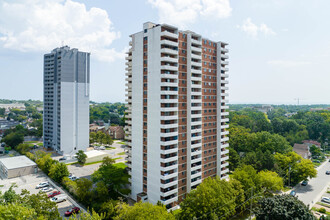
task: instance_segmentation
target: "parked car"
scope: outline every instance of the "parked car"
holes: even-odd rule
[[[68,177],[70,178],[69,179],[73,181],[77,180],[78,179],[80,178],[73,175],[72,175]]]
[[[100,147],[98,146],[94,146],[94,150],[99,150]]]
[[[101,146],[100,145],[99,150],[105,150],[106,149],[105,146]]]
[[[45,187],[40,190],[40,191],[45,193],[48,192],[55,190],[51,187]]]
[[[321,201],[326,203],[330,203],[330,198],[326,197],[322,197]]]
[[[67,157],[65,156],[61,158],[60,157],[59,161],[67,160]]]
[[[59,191],[54,191],[48,194],[48,198],[51,198],[60,194],[62,193]]]
[[[80,210],[80,208],[78,207],[73,207],[72,209],[68,210],[65,212],[65,216],[68,216],[66,217],[73,215],[71,214],[75,214],[79,212]]]
[[[330,175],[330,171],[326,171],[326,175]]]
[[[306,186],[308,184],[308,180],[307,182],[306,180],[301,183],[302,186]]]
[[[49,186],[49,183],[47,182],[43,182],[39,183],[36,187],[36,189],[47,187]]]
[[[291,196],[295,196],[296,194],[296,193],[293,189],[290,193]]]
[[[59,194],[61,195],[58,195],[50,199],[52,202],[56,202],[57,203],[65,201],[67,198],[68,197],[64,194]]]

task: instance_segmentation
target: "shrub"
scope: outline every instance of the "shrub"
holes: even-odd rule
[[[326,209],[324,208],[320,208],[319,211],[321,213],[326,213]]]

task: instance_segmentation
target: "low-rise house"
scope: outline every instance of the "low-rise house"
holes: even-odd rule
[[[99,131],[103,132],[104,134],[106,130],[105,127],[106,126],[100,126],[95,124],[91,124],[89,128],[90,132],[94,132],[97,133]]]
[[[108,134],[112,137],[110,138],[117,139],[124,139],[125,135],[125,133],[123,127],[119,126],[110,126],[107,130],[107,134]]]
[[[313,145],[314,145],[319,148],[321,148],[321,143],[318,142],[313,140],[306,140],[302,141],[302,142],[310,147]]]
[[[293,151],[300,155],[301,156],[306,159],[310,159],[311,158],[311,154],[309,150],[309,146],[305,144],[294,144],[293,149]]]

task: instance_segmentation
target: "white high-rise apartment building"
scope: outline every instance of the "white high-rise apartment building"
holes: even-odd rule
[[[156,204],[159,200],[170,209],[174,209],[192,189],[196,188],[205,178],[217,176],[223,179],[228,177],[228,165],[229,147],[227,134],[228,122],[227,101],[228,54],[227,43],[211,41],[191,31],[182,31],[172,26],[164,24],[154,24],[149,22],[144,24],[143,31],[131,35],[130,48],[128,52],[126,74],[127,109],[126,131],[128,143],[127,151],[131,190],[131,197],[138,201],[146,201]]]
[[[71,156],[79,150],[86,151],[89,144],[89,103],[90,63],[90,53],[81,52],[76,49],[71,49],[67,46],[55,49],[50,53],[44,55],[44,103],[43,126],[43,130],[44,146],[48,148],[52,148],[60,154]]]

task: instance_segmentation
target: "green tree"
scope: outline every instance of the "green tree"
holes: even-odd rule
[[[11,133],[7,135],[3,138],[2,137],[2,142],[4,142],[11,147],[15,148],[18,145],[22,143],[23,143],[24,139],[24,135],[18,132],[14,132],[12,133]]]
[[[91,213],[87,212],[82,212],[78,215],[75,214],[68,219],[70,220],[103,220],[105,215],[101,214],[96,213],[93,209]]]
[[[82,165],[86,163],[87,156],[84,152],[83,150],[80,150],[76,153],[77,157],[78,163]]]
[[[76,181],[76,196],[78,197],[79,201],[84,201],[85,204],[91,205],[92,203],[93,195],[92,190],[93,186],[93,182],[90,180],[86,178],[81,178],[77,180]]]
[[[282,154],[276,153],[274,157],[275,158],[276,168],[277,166],[276,172],[280,174],[279,175],[284,177],[285,181],[285,183],[288,183],[289,174],[290,176],[290,185],[295,185],[301,181],[305,180],[309,178],[313,178],[317,176],[317,171],[314,167],[313,163],[310,160],[302,158],[301,156],[294,152],[288,152],[290,153]]]
[[[229,170],[233,171],[234,169],[238,167],[240,161],[240,157],[236,150],[230,147],[229,150]]]
[[[55,160],[54,161],[51,157],[51,154],[46,154],[40,153],[42,154],[37,153],[39,154],[36,154],[38,158],[35,160],[39,167],[47,174],[49,174],[51,167],[55,164],[59,162]]]
[[[191,191],[187,196],[185,200],[180,204],[181,208],[181,211],[179,215],[179,219],[188,220],[196,218],[201,219],[227,219],[236,213],[236,206],[241,205],[244,201],[244,194],[243,189],[241,184],[235,180],[228,181],[224,180],[220,180],[220,177],[214,178],[208,178],[203,181],[196,189]]]
[[[115,220],[125,219],[126,220],[149,220],[153,219],[164,220],[175,220],[175,218],[173,214],[169,212],[167,212],[166,208],[163,206],[154,205],[150,203],[145,203],[139,202],[134,204],[134,206],[129,206],[129,205],[125,203],[121,203],[118,207],[118,216],[114,217]]]
[[[29,207],[25,207],[24,205],[13,203],[8,203],[10,204],[2,205],[0,203],[0,219],[7,220],[36,220],[34,219],[42,220],[46,220],[46,218],[42,217],[40,217],[38,218],[37,214],[34,209],[32,209]]]
[[[115,200],[109,200],[109,201],[102,203],[102,204],[99,211],[100,213],[104,213],[104,219],[106,220],[110,220],[114,218],[114,217],[118,215],[118,211],[117,206],[119,202]]]
[[[90,140],[89,138],[90,142],[90,144],[95,143],[97,141],[96,134],[95,132],[90,132],[89,136]]]
[[[0,115],[2,118],[5,114],[5,108],[0,108]]]
[[[254,212],[256,216],[256,220],[266,220],[270,219],[277,220],[284,220],[282,219],[291,220],[297,220],[295,219],[304,220],[311,220],[316,219],[311,212],[307,206],[302,202],[296,198],[290,195],[277,195],[273,197],[266,197],[261,199],[258,203],[257,207]]]
[[[57,164],[53,164],[50,169],[49,176],[55,181],[59,183],[61,183],[64,177],[68,176],[69,174],[68,168],[67,168],[66,164],[62,163],[55,163]]]
[[[25,144],[22,143],[20,144],[16,147],[16,149],[20,154],[26,154],[30,149],[30,148],[29,144]]]
[[[114,164],[114,160],[108,157],[104,157],[101,165],[98,170],[97,170],[92,174],[92,178],[93,182],[103,182],[106,186],[109,192],[113,195],[113,193],[121,193],[128,194],[129,192],[125,189],[125,185],[129,183],[128,178],[130,177],[129,176],[124,168],[122,168],[112,165]]]

